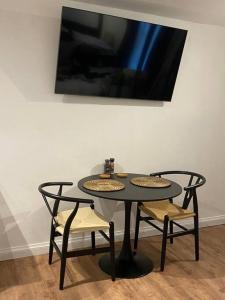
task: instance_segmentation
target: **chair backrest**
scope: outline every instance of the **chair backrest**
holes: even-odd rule
[[[47,207],[52,217],[52,222],[54,221],[55,225],[57,222],[55,218],[57,215],[60,202],[61,201],[71,202],[76,204],[74,209],[67,220],[64,231],[65,230],[69,230],[71,224],[77,212],[80,203],[90,204],[93,205],[94,201],[89,199],[85,199],[70,197],[64,196],[62,195],[63,187],[64,186],[71,186],[74,184],[71,182],[45,182],[47,183],[42,183],[38,188],[39,192],[41,193]],[[58,192],[56,193],[52,193],[48,191],[45,190],[46,187],[51,187],[53,186],[57,188],[58,186]],[[52,209],[49,203],[48,198],[53,199],[54,199],[54,204]]]
[[[201,186],[205,184],[206,180],[204,176],[200,174],[194,172],[188,171],[164,171],[160,172],[152,173],[149,175],[153,176],[162,177],[169,175],[178,175],[187,177],[187,185],[183,186],[184,191],[185,191],[182,208],[186,209],[189,205],[192,199],[193,201],[193,208],[195,213],[198,213],[198,206],[196,189]]]

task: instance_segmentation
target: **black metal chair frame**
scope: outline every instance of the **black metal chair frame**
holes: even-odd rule
[[[49,264],[53,263],[52,262],[53,250],[54,247],[61,260],[60,277],[59,289],[62,290],[64,286],[64,282],[66,263],[66,259],[71,257],[75,257],[87,255],[94,255],[98,253],[110,252],[111,256],[112,271],[111,275],[113,282],[115,279],[115,257],[114,234],[114,222],[109,222],[109,237],[103,230],[98,230],[101,235],[109,242],[109,247],[100,247],[96,248],[95,241],[95,231],[91,231],[91,238],[92,248],[88,249],[79,250],[73,251],[68,251],[68,242],[70,231],[70,227],[72,222],[76,216],[78,209],[80,204],[89,204],[92,210],[94,207],[94,201],[89,199],[85,199],[62,196],[63,186],[71,186],[74,184],[71,182],[48,182],[40,185],[38,189],[41,194],[50,213],[52,218],[51,223],[50,243],[49,248]],[[56,231],[56,227],[59,226],[56,219],[60,202],[61,201],[71,202],[76,204],[75,207],[68,218],[64,227],[64,231],[62,235]],[[51,186],[59,186],[58,194],[54,194],[49,192],[43,189]],[[55,237],[62,236],[62,252],[59,248],[55,241]],[[54,204],[52,210],[47,198],[54,199]]]
[[[183,188],[185,192],[182,208],[187,209],[191,201],[193,201],[193,210],[195,214],[194,219],[194,229],[188,229],[180,224],[173,220],[169,220],[169,215],[164,216],[163,229],[162,229],[155,224],[150,221],[155,220],[155,219],[149,216],[141,216],[141,211],[139,207],[143,203],[138,203],[137,209],[136,222],[135,232],[134,247],[135,252],[137,251],[139,230],[140,221],[143,221],[152,226],[158,230],[163,233],[161,255],[161,259],[160,270],[162,271],[164,270],[166,253],[167,239],[170,239],[170,243],[173,244],[173,239],[180,236],[191,234],[193,234],[195,238],[195,258],[197,262],[199,259],[199,225],[198,202],[196,189],[206,183],[205,177],[197,173],[188,171],[164,171],[150,174],[150,176],[155,176],[160,177],[166,175],[186,175],[190,177],[189,180],[188,185]],[[174,233],[173,229],[173,225],[175,225],[182,230]],[[170,202],[173,203],[173,199],[169,199]],[[168,231],[168,225],[169,227],[169,234]]]

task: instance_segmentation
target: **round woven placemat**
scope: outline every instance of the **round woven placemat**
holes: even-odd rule
[[[121,190],[125,188],[125,185],[122,183],[118,181],[110,179],[102,179],[98,180],[92,180],[88,181],[83,184],[83,187],[89,190],[96,191],[117,191]]]
[[[169,187],[171,184],[172,183],[168,180],[164,178],[157,177],[151,176],[147,176],[149,177],[136,177],[131,179],[130,182],[135,185],[137,186],[151,188],[158,188]]]

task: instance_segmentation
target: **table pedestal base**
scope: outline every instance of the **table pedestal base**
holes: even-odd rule
[[[116,260],[116,278],[128,278],[126,279],[140,277],[146,275],[151,272],[152,272],[154,266],[151,260],[145,256],[136,254],[132,259],[131,261],[122,260],[117,257]],[[111,275],[111,264],[110,257],[109,255],[105,255],[100,259],[99,264],[100,268],[106,273],[110,275]]]

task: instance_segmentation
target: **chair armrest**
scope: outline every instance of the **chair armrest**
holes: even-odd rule
[[[203,185],[204,183],[205,185],[206,180],[204,179],[203,181],[197,184],[196,184],[189,186],[184,187],[184,190],[187,191],[193,189],[195,189]]]
[[[163,172],[159,172],[151,173],[150,176],[159,176],[163,175],[178,174],[182,174],[186,175],[197,176],[198,178],[198,179],[197,183],[193,184],[194,185],[187,186],[183,188],[186,192],[187,191],[191,189],[197,188],[205,184],[206,180],[207,179],[203,176],[199,174],[194,172],[182,171],[161,171]]]
[[[60,201],[73,202],[73,203],[76,202],[89,204],[93,204],[94,202],[94,201],[90,199],[86,199],[70,197],[64,196],[53,194],[47,191],[43,190],[39,187],[40,192],[45,196],[46,196],[53,199]]]
[[[179,172],[181,171],[163,171],[159,172],[155,172],[150,174],[150,176],[158,176],[165,175],[174,174],[178,174],[182,172],[183,171]]]
[[[187,191],[193,189],[195,189],[205,184],[206,182],[206,178],[204,176],[200,175],[199,176],[199,177],[196,183],[192,185],[184,187],[184,190]]]
[[[42,183],[38,188],[39,192],[42,192],[44,187],[53,186],[72,186],[73,184],[73,182],[45,182],[47,183]]]
[[[41,184],[38,188],[39,192],[44,196],[60,201],[73,202],[73,203],[77,202],[87,204],[92,204],[95,202],[92,200],[88,199],[76,198],[72,197],[62,196],[60,192],[59,194],[54,194],[43,189],[44,187],[53,186],[60,186],[61,188],[62,189],[62,186],[71,186],[74,184],[71,182],[48,182]],[[63,191],[61,189],[61,193]]]
[[[94,204],[94,200],[89,199],[77,198],[63,196],[59,196],[57,199],[62,201],[71,202],[77,202],[85,204]]]

